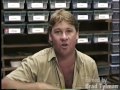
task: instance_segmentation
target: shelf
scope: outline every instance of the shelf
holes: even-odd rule
[[[103,60],[99,60],[96,62],[97,66],[98,67],[105,66],[109,66],[108,62],[102,61]]]
[[[100,22],[104,22],[111,23],[113,21],[111,20],[95,20],[93,21]]]
[[[16,69],[16,67],[4,67],[6,68],[2,68],[1,71],[12,71]]]
[[[14,45],[16,44],[12,45],[2,45],[2,48],[16,48],[29,47],[40,47],[49,46],[49,44],[25,44],[19,45],[21,44],[17,45],[19,44]]]
[[[109,54],[109,52],[107,51],[93,51],[89,52],[83,52],[86,53],[88,55],[102,55]]]
[[[109,33],[111,31],[107,30],[101,30],[103,31],[99,30],[89,30],[91,31],[87,30],[89,31],[80,31],[80,36],[82,34],[86,34],[86,33],[90,34],[101,33]]]
[[[28,56],[3,56],[2,59],[3,60],[16,59],[22,59]]]
[[[16,59],[22,59],[30,55],[16,55],[12,56],[8,55],[6,55],[2,57],[2,61],[3,60]],[[91,55],[104,55],[109,53],[107,51],[103,51],[101,52],[86,52],[86,54]]]
[[[118,74],[117,75],[111,76],[110,76],[108,80],[117,85],[118,83],[120,86],[120,81],[119,83],[120,78]]]
[[[47,33],[36,33],[30,34],[24,33],[22,34],[2,34],[2,36],[24,36],[37,35],[47,35]]]
[[[108,22],[106,23],[111,22],[113,21],[111,20],[93,20],[89,21],[88,20],[84,21],[77,21],[80,22]]]
[[[102,74],[98,76],[102,77],[105,76],[109,76],[109,74]]]

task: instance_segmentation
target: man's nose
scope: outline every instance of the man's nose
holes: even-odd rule
[[[63,33],[62,36],[62,40],[67,40],[68,39],[68,35],[65,33]]]

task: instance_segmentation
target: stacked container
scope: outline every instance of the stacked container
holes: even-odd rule
[[[111,22],[108,22],[112,20],[112,9],[111,11],[112,1],[110,0],[93,0],[93,8],[94,12],[93,19],[96,21],[105,21],[109,23]],[[110,46],[111,38],[111,33],[107,31],[107,33],[102,32],[96,33],[95,32],[93,42],[96,43],[105,43],[109,46],[108,47]],[[98,67],[99,74],[104,74],[109,75],[109,70],[110,68],[109,64],[107,65],[101,65],[101,67]],[[107,61],[109,62],[109,57]],[[107,55],[106,57],[108,57]],[[107,72],[108,74],[106,74]]]
[[[4,34],[23,34],[24,33],[25,25],[24,21],[25,22],[26,11],[24,11],[24,6],[25,0],[3,0],[3,5],[4,13],[3,11],[4,18],[3,22],[4,20],[4,24],[3,27],[4,25],[3,30]]]
[[[42,33],[47,33],[47,28],[46,30],[47,26],[47,23],[49,19],[48,3],[48,0],[26,0],[27,12],[27,34],[42,34],[40,33],[44,34]]]
[[[120,51],[120,47],[119,49],[120,45],[120,19],[119,14],[120,16],[120,10],[119,5],[120,1],[118,0],[112,0],[112,12],[113,10],[112,14],[113,12],[112,19],[112,33],[111,46],[111,50],[110,61],[111,59],[110,72],[111,76],[118,75],[119,75],[120,71],[119,72],[120,62],[120,53],[119,55]]]

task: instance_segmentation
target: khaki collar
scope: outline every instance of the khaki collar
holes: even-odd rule
[[[48,61],[55,60],[56,56],[55,52],[53,47],[50,47],[49,54]]]
[[[78,72],[79,73],[80,68],[83,64],[83,60],[81,54],[82,56],[82,53],[76,49],[76,58],[77,56],[76,65],[76,69]]]
[[[77,57],[76,61],[76,65],[78,72],[79,70],[79,69],[83,62],[82,56],[81,55],[82,53],[76,49],[75,48],[76,53],[76,57]],[[49,54],[48,61],[55,60],[57,60],[57,58],[53,47],[51,47],[49,51]]]

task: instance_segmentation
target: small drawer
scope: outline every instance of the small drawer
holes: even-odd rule
[[[93,3],[93,8],[96,9],[107,9],[111,8],[112,4],[111,6],[111,0],[94,0]]]
[[[120,62],[120,54],[111,54],[110,57],[112,65],[113,64],[119,64]]]
[[[91,11],[72,11],[73,14],[78,21],[81,21],[92,20],[92,16],[93,12]]]
[[[120,12],[119,10],[114,10],[112,15],[112,19],[115,20],[119,20],[120,16],[119,18]]]
[[[113,32],[112,35],[112,42],[120,42],[120,33],[118,32]]]
[[[114,53],[118,53],[120,51],[119,47],[120,47],[119,43],[111,43],[112,52]]]
[[[24,22],[25,21],[26,11],[4,11],[4,21],[7,22]]]
[[[119,74],[120,72],[119,70],[120,66],[119,64],[115,65],[110,65],[110,70],[111,74]]]
[[[27,8],[28,9],[47,9],[48,1],[49,0],[26,0]]]
[[[93,38],[94,43],[106,43],[110,42],[110,34],[106,33],[95,33],[94,36],[94,40]]]
[[[40,23],[38,24],[27,24],[27,33],[30,34],[35,34],[46,33],[47,35],[48,29],[47,31],[48,24],[46,23]]]
[[[25,0],[2,0],[3,5],[3,9],[24,9]]]
[[[110,70],[109,66],[99,66],[98,68],[98,72],[100,76],[103,75],[109,75],[109,68]]]
[[[49,11],[28,11],[27,13],[28,17],[28,21],[31,22],[47,22],[48,20],[49,15]]]
[[[112,5],[110,4],[112,3],[111,0],[93,0],[93,8],[96,9],[107,9],[111,8]]]
[[[77,42],[78,44],[81,43],[91,43],[92,41],[92,34],[80,34],[79,38]]]
[[[120,8],[120,0],[112,0],[112,9],[120,9],[119,6]]]
[[[75,9],[90,9],[92,6],[92,0],[72,0],[72,8]]]
[[[110,10],[94,10],[94,20],[111,20],[112,18],[112,11]]]
[[[119,24],[120,26],[120,22],[118,21],[112,21],[112,31],[119,31],[120,27]]]
[[[49,1],[50,7],[50,9],[61,9],[59,8],[69,9],[70,7],[71,0],[51,0]]]
[[[25,24],[4,24],[4,28],[3,31],[4,29],[4,34],[23,34],[25,29]]]

